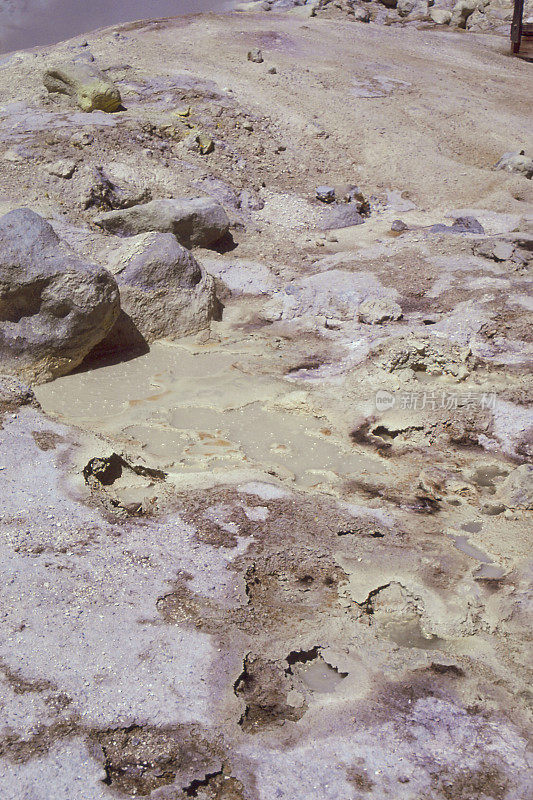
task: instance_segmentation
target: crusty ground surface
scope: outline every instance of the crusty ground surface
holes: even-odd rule
[[[83,115],[65,97],[47,96],[40,79],[44,64],[83,52],[77,41],[13,56],[0,66],[0,212],[27,205],[47,218],[75,249],[105,266],[122,242],[92,225],[99,209],[82,207],[94,165],[150,188],[154,198],[222,192],[232,220],[232,240],[219,252],[194,253],[216,277],[225,312],[207,335],[154,345],[147,354],[120,362],[91,358],[79,372],[35,389],[42,408],[3,402],[0,459],[2,492],[0,670],[1,676],[0,795],[7,800],[108,800],[118,798],[229,800],[521,800],[531,793],[527,751],[529,685],[528,635],[531,511],[510,500],[501,484],[532,457],[530,400],[532,180],[490,168],[506,150],[531,152],[531,65],[508,57],[505,38],[443,30],[394,28],[270,13],[266,15],[227,13],[132,25],[88,35],[89,50],[122,90],[124,112]],[[323,233],[315,186],[357,184],[371,208],[364,224]],[[356,294],[394,297],[404,312],[401,320],[372,326],[356,321]],[[432,233],[429,226],[475,215],[485,234]],[[193,129],[206,132],[216,145],[208,156],[187,149],[182,141]],[[244,188],[265,202],[262,209],[242,210],[235,199]],[[60,159],[76,162],[71,179],[50,175],[49,166]],[[409,226],[399,237],[390,234],[391,221],[400,218]],[[395,400],[392,408],[376,407],[378,390]],[[506,258],[490,256],[497,242],[510,244]],[[247,61],[248,49],[262,49],[264,63]]]

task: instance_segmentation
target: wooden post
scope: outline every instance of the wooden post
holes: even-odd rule
[[[524,0],[514,0],[514,10],[511,28],[511,50],[514,54],[518,54],[520,50],[521,39],[522,35],[522,25],[524,5]]]

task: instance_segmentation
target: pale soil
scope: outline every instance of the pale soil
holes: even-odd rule
[[[134,27],[87,36],[92,54],[119,84],[126,111],[110,116],[75,113],[66,98],[46,98],[38,77],[48,52],[16,56],[0,70],[0,211],[27,205],[47,217],[78,251],[105,265],[120,242],[90,225],[97,211],[78,204],[88,166],[99,164],[150,187],[154,197],[202,193],[216,177],[237,193],[248,188],[264,199],[264,209],[248,212],[232,208],[234,250],[194,253],[218,279],[225,314],[204,336],[155,344],[147,354],[117,363],[90,360],[79,372],[35,389],[46,415],[33,408],[5,409],[0,478],[4,487],[1,667],[5,678],[2,797],[65,800],[144,796],[162,799],[286,800],[523,800],[531,791],[526,750],[529,694],[527,623],[531,512],[500,503],[501,483],[512,470],[531,458],[531,296],[532,180],[490,169],[506,150],[533,152],[527,87],[532,65],[509,58],[505,38],[440,30],[399,29],[269,13],[213,15]],[[316,185],[357,183],[373,211],[365,224],[321,235]],[[354,321],[345,272],[362,293],[393,296],[404,310],[402,321],[371,326]],[[429,233],[427,227],[470,212],[482,223],[486,236]],[[207,157],[185,150],[180,140],[187,132],[185,118],[215,138],[215,151]],[[512,258],[496,262],[476,251],[487,237],[519,243]],[[50,176],[45,166],[61,158],[78,161],[70,180]],[[394,393],[397,408],[379,412],[374,401],[377,390]],[[95,142],[79,149],[69,141],[81,127]],[[429,399],[422,410],[399,400],[425,391]],[[411,229],[398,238],[390,234],[390,223],[400,217]],[[461,398],[457,409],[439,408],[441,393]],[[260,46],[265,63],[248,63],[246,52]],[[65,43],[53,56],[76,53]],[[293,297],[307,312],[295,317]]]

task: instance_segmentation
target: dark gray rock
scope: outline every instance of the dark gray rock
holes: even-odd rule
[[[363,216],[358,212],[356,205],[343,203],[344,204],[334,204],[324,212],[320,221],[319,228],[323,230],[338,229],[363,224],[364,220]]]
[[[229,229],[230,221],[223,207],[211,198],[164,199],[151,201],[143,205],[137,205],[127,209],[107,212],[95,219],[95,224],[111,233],[121,236],[132,236],[149,231],[170,232],[175,236],[179,243],[187,247],[209,247],[225,236]]]
[[[119,295],[116,281],[106,270],[82,260],[60,240],[49,223],[30,209],[17,209],[0,218],[0,356],[4,373],[14,374],[31,383],[45,381],[70,372],[110,330],[119,313]]]
[[[457,217],[451,226],[449,226],[442,224],[437,224],[430,227],[429,230],[432,233],[463,234],[463,233],[476,234],[484,234],[485,232],[483,227],[475,217],[469,216]]]
[[[160,288],[193,288],[202,278],[202,269],[190,251],[180,245],[171,233],[149,233],[133,237],[124,244],[111,260],[110,266],[119,284],[125,284],[149,290]]]
[[[459,232],[466,232],[476,234],[483,234],[485,233],[484,229],[477,219],[472,216],[465,216],[463,217],[457,217],[452,225],[452,229],[456,230]]]
[[[391,225],[391,231],[398,233],[408,230],[408,227],[406,223],[401,220],[397,219],[399,220],[394,220]]]

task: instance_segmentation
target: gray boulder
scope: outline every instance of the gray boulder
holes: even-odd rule
[[[127,209],[107,212],[95,219],[95,224],[111,233],[121,236],[132,236],[152,231],[169,232],[175,236],[179,243],[186,247],[209,247],[224,237],[229,229],[230,221],[223,207],[213,199],[204,197],[195,198],[167,199],[154,200],[142,205],[136,205]]]
[[[99,110],[106,112],[113,112],[121,109],[121,96],[117,87],[92,63],[81,61],[65,64],[50,66],[46,70],[42,81],[49,93],[61,93],[70,96],[83,111],[88,112]]]
[[[533,465],[529,464],[523,464],[512,471],[503,482],[497,491],[496,496],[503,504],[509,508],[533,510]]]
[[[0,355],[3,372],[16,375],[27,382],[42,382],[66,374],[78,365],[97,343],[103,339],[114,324],[119,312],[119,293],[115,278],[104,269],[82,260],[60,240],[49,223],[30,209],[17,209],[0,218]]]
[[[115,326],[98,350],[105,352],[135,349],[141,341],[146,344],[162,338],[177,339],[209,328],[210,321],[218,315],[218,308],[214,279],[204,271],[190,252],[179,244],[171,233],[150,233],[130,237],[110,259],[109,267],[115,275],[119,287],[122,312]]]
[[[455,27],[465,28],[467,20],[474,12],[481,3],[481,0],[460,0],[453,6],[450,24]]]

